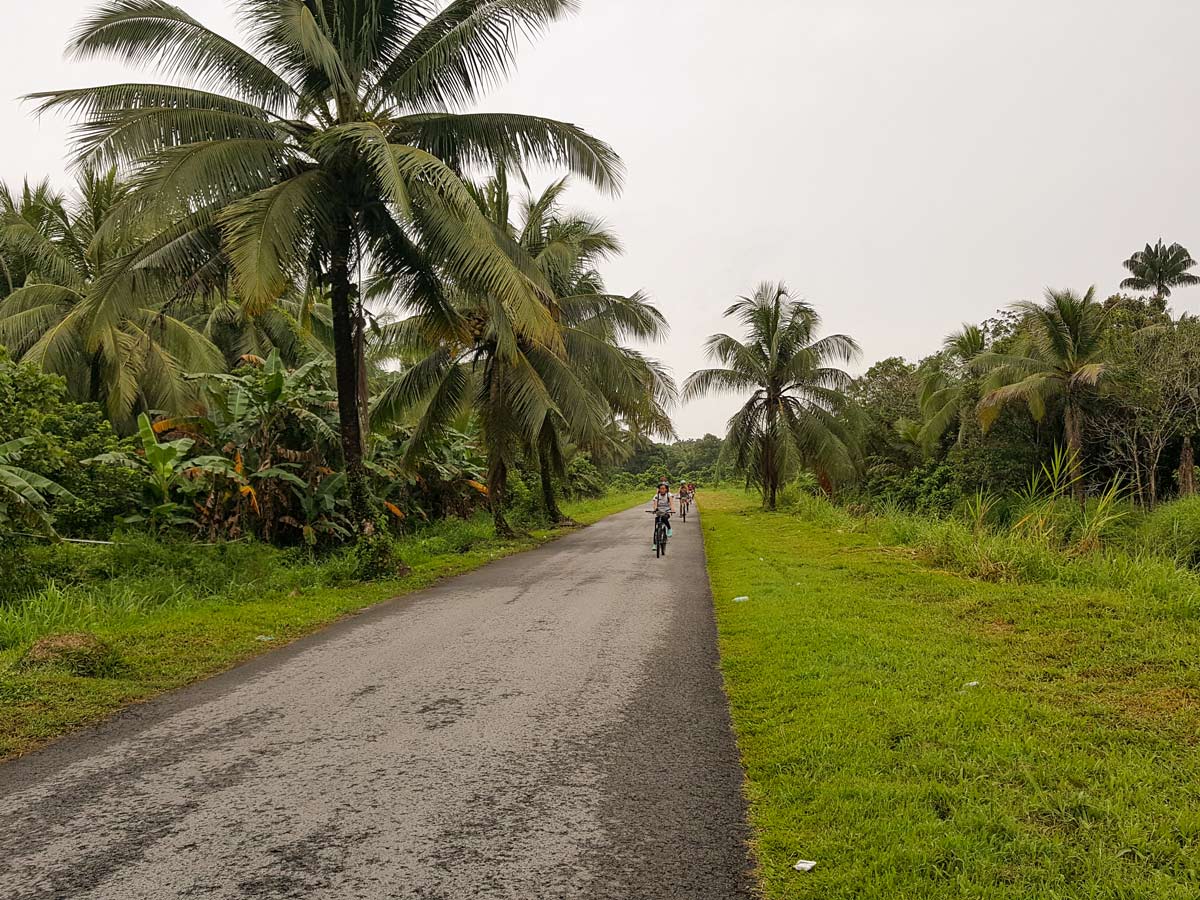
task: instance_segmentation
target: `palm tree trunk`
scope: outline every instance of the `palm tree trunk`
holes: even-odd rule
[[[778,463],[776,451],[777,439],[776,429],[778,412],[776,402],[769,398],[767,402],[767,417],[763,448],[764,474],[764,498],[767,510],[774,511],[777,507],[778,482],[779,480]]]
[[[370,518],[363,453],[363,440],[359,394],[359,377],[355,344],[355,301],[349,275],[349,255],[353,237],[350,222],[339,224],[334,240],[329,277],[331,289],[335,368],[339,418],[340,436],[350,493],[351,514],[356,527],[363,531]]]
[[[1066,444],[1070,459],[1069,463],[1072,480],[1072,491],[1074,499],[1082,506],[1085,502],[1085,489],[1082,462],[1083,448],[1079,415],[1073,404],[1068,400],[1064,412],[1064,423]]]
[[[538,450],[539,464],[539,471],[544,507],[551,522],[558,523],[565,521],[566,517],[556,503],[549,453],[544,447]]]
[[[1186,435],[1184,439],[1178,473],[1179,491],[1181,497],[1190,497],[1195,495],[1196,491],[1195,466],[1195,455],[1191,435]]]
[[[504,515],[504,508],[508,470],[507,464],[501,453],[493,452],[489,454],[488,475],[488,496],[493,518],[495,531],[498,537],[514,537],[514,531]]]
[[[1152,511],[1157,505],[1157,477],[1156,466],[1152,466],[1148,468],[1149,489],[1149,507]]]
[[[365,330],[366,320],[360,296],[355,303],[354,333],[355,343],[355,361],[357,380],[360,438],[362,450],[365,454],[365,440],[369,430],[369,389],[365,356]]]
[[[504,369],[494,358],[488,366],[488,402],[482,417],[482,439],[488,463],[488,497],[497,536],[510,537],[515,533],[503,514],[507,490],[508,464],[506,454],[508,439],[502,423],[503,413],[498,411],[503,409],[503,389]]]

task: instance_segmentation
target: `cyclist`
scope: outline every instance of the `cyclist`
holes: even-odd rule
[[[664,479],[660,483],[657,491],[652,499],[650,511],[655,512],[655,525],[661,518],[667,525],[667,536],[671,538],[670,518],[674,511],[674,496],[670,492],[670,484]]]
[[[692,497],[688,484],[685,482],[681,482],[677,495],[679,502],[680,514],[684,514],[690,505]]]

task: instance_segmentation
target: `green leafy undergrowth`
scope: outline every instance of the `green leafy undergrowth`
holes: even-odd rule
[[[913,550],[882,545],[879,523],[844,528],[785,513],[763,513],[745,495],[711,493],[705,500],[703,525],[720,633],[722,665],[747,778],[758,854],[767,897],[792,900],[927,898],[1182,900],[1200,895],[1200,628],[1174,598],[1083,585],[990,583],[932,569]],[[808,874],[791,868],[801,858],[818,862]]]

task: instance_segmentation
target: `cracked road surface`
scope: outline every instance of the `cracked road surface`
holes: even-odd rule
[[[0,896],[9,900],[162,900],[166,898],[419,898],[423,900],[574,898],[729,900],[753,896],[740,770],[717,666],[716,637],[698,522],[677,523],[667,558],[656,560],[650,547],[652,519],[638,509],[400,600],[379,606],[229,672],[140,707],[0,768]]]

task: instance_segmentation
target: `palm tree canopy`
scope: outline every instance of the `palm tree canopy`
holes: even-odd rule
[[[976,325],[964,324],[961,329],[951,333],[944,339],[942,353],[932,358],[923,366],[918,397],[922,420],[912,442],[920,446],[926,453],[930,452],[955,421],[959,423],[958,444],[964,440],[967,419],[963,409],[966,383],[972,362],[986,350],[987,340],[983,329]]]
[[[957,362],[965,364],[983,352],[986,346],[986,337],[983,330],[979,325],[964,324],[960,330],[948,334],[943,343],[943,348]]]
[[[685,401],[720,392],[750,393],[750,397],[729,422],[728,438],[737,453],[737,464],[754,478],[765,456],[777,457],[769,468],[777,468],[781,455],[829,471],[845,468],[851,461],[851,445],[839,414],[846,410],[851,377],[837,365],[850,362],[860,353],[856,341],[841,333],[818,337],[821,318],[809,302],[792,297],[785,284],[762,283],[751,296],[740,298],[724,312],[741,323],[747,335],[743,341],[724,333],[711,336],[706,343],[707,357],[721,365],[694,372],[685,382],[681,397]]]
[[[78,175],[75,191],[68,197],[26,187],[19,208],[6,203],[0,214],[0,254],[18,260],[25,279],[0,302],[0,343],[8,346],[17,357],[46,371],[64,376],[75,399],[102,401],[115,425],[129,431],[137,407],[179,413],[197,393],[184,377],[191,372],[220,370],[225,364],[216,346],[171,307],[172,292],[149,269],[112,276],[114,264],[143,237],[135,228],[107,229],[108,217],[130,192],[111,167],[106,173],[85,167]]]
[[[565,212],[560,201],[568,180],[558,180],[543,192],[515,202],[509,191],[508,176],[503,168],[488,182],[470,187],[481,212],[494,227],[516,266],[540,274],[552,292],[545,299],[558,329],[558,340],[548,344],[527,335],[515,337],[516,355],[502,354],[503,336],[515,333],[502,308],[488,306],[486,299],[466,291],[457,291],[451,320],[420,314],[385,328],[385,339],[394,345],[393,352],[417,362],[383,392],[374,408],[373,420],[382,423],[419,410],[410,453],[420,448],[420,441],[434,438],[470,409],[480,416],[491,455],[514,447],[539,444],[557,458],[566,438],[583,448],[603,453],[609,447],[614,419],[634,423],[649,433],[672,434],[666,410],[674,395],[674,385],[660,365],[622,343],[629,338],[650,341],[665,337],[666,321],[641,293],[626,297],[608,293],[596,265],[621,249],[618,238],[600,222],[583,214]]]
[[[157,224],[153,236],[125,262],[128,269],[153,265],[192,280],[211,258],[218,239],[232,262],[239,294],[252,311],[275,300],[314,269],[385,262],[391,276],[420,281],[423,255],[448,266],[462,283],[500,298],[522,327],[551,332],[533,284],[498,250],[458,174],[463,167],[521,160],[564,166],[605,190],[618,189],[622,165],[610,147],[573,125],[533,116],[459,112],[508,71],[522,36],[536,33],[574,8],[573,0],[455,0],[444,7],[429,0],[323,0],[236,0],[249,43],[248,49],[214,32],[166,0],[107,0],[78,26],[68,50],[77,60],[103,57],[157,69],[168,81],[186,76],[185,83],[125,83],[36,94],[40,111],[67,108],[84,117],[76,133],[79,161],[127,166],[138,172],[122,218]]]
[[[987,429],[994,422],[1003,406],[1010,401],[1024,402],[1037,421],[1045,415],[1048,401],[1057,396],[1073,396],[1082,388],[1095,385],[1104,375],[1105,334],[1107,314],[1102,304],[1097,302],[1093,286],[1082,296],[1072,291],[1048,290],[1044,304],[1024,302],[1014,306],[1023,316],[1016,347],[1009,353],[990,352],[979,355],[973,364],[978,371],[988,373],[979,410],[980,423]]]
[[[1131,275],[1120,283],[1122,288],[1140,291],[1153,291],[1159,299],[1171,297],[1173,287],[1200,285],[1200,278],[1188,271],[1196,265],[1188,250],[1176,242],[1166,247],[1161,237],[1155,245],[1147,244],[1144,249],[1134,253],[1123,264]]]

